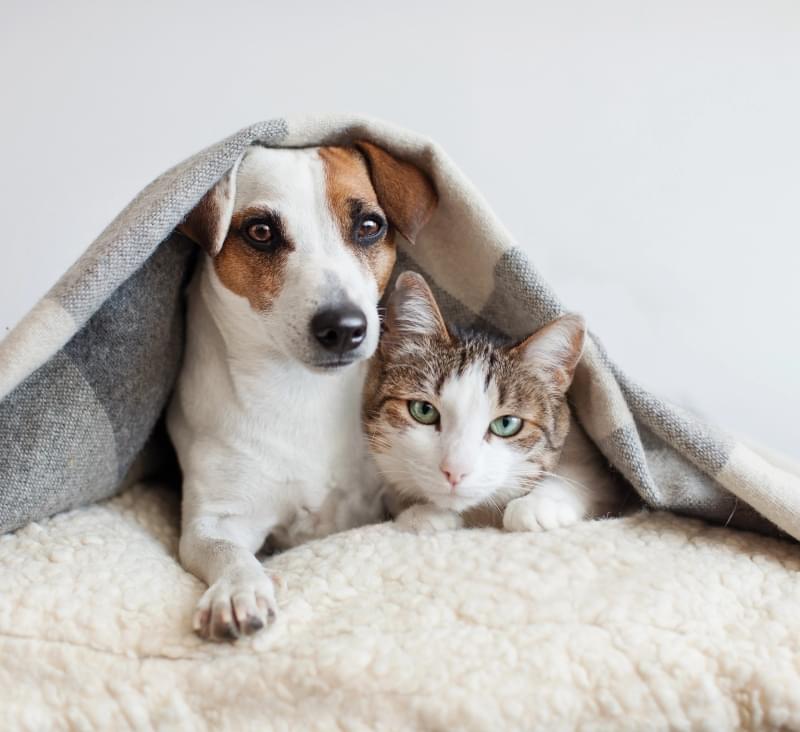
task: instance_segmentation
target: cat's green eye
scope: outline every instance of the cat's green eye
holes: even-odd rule
[[[429,402],[417,400],[412,400],[408,402],[409,412],[414,419],[424,425],[432,425],[438,422],[440,416],[438,410]]]
[[[523,424],[523,420],[518,417],[510,415],[505,415],[492,421],[489,426],[489,430],[494,434],[500,437],[506,438],[511,437],[517,434],[521,431]]]

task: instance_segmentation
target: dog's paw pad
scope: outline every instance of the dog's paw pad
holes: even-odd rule
[[[234,640],[240,637],[257,633],[276,617],[277,611],[273,585],[270,579],[265,576],[253,581],[231,581],[225,578],[220,579],[206,591],[199,601],[192,623],[194,631],[202,638],[212,640]]]

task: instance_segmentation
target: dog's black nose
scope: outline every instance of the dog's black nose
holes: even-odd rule
[[[321,345],[327,350],[339,353],[353,350],[361,344],[366,336],[367,322],[364,313],[356,305],[349,304],[320,311],[312,318],[311,329],[314,336]]]

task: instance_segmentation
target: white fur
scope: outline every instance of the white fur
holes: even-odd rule
[[[255,554],[270,534],[281,544],[290,544],[378,518],[377,485],[366,464],[359,408],[367,358],[373,353],[378,340],[377,285],[369,271],[344,244],[326,202],[324,171],[316,150],[270,150],[253,147],[239,165],[235,210],[264,203],[280,214],[296,249],[288,257],[282,289],[268,312],[256,312],[247,300],[224,287],[207,256],[200,266],[188,295],[187,340],[183,367],[168,414],[168,426],[184,472],[183,520],[180,553],[183,565],[211,586],[199,603],[194,621],[195,629],[211,637],[233,619],[256,630],[275,612],[274,589]],[[368,320],[367,338],[354,354],[362,360],[331,373],[314,371],[316,346],[310,332],[310,318],[332,296],[348,299],[361,307]]]
[[[509,502],[503,513],[503,527],[511,531],[528,531],[549,530],[572,525],[588,517],[589,507],[584,495],[577,491],[570,490],[570,485],[555,477],[547,477],[540,481],[530,493]]]
[[[511,448],[509,443],[498,437],[485,438],[489,423],[499,415],[495,407],[497,396],[494,384],[485,392],[486,371],[481,363],[467,369],[461,377],[450,377],[444,383],[435,405],[441,414],[439,431],[429,425],[411,423],[406,429],[393,432],[386,438],[391,446],[390,451],[376,454],[376,461],[382,474],[408,498],[423,500],[439,509],[461,512],[495,498],[519,495],[523,490],[519,480],[531,470],[521,453]],[[445,469],[464,477],[453,487],[445,474]]]
[[[624,497],[612,473],[577,422],[573,418],[558,466],[553,473],[539,481],[530,493],[509,502],[504,511],[503,526],[510,531],[539,531],[567,527],[582,521],[620,512],[623,507]]]

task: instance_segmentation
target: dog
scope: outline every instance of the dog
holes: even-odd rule
[[[262,630],[277,613],[274,584],[256,555],[267,539],[282,547],[381,518],[379,481],[367,458],[361,424],[361,398],[367,360],[377,348],[380,326],[377,306],[395,263],[397,234],[412,242],[438,205],[432,181],[417,167],[364,140],[349,146],[282,149],[253,145],[178,226],[178,231],[202,247],[201,259],[187,293],[187,328],[184,361],[167,414],[167,425],[183,474],[182,526],[179,553],[182,566],[210,585],[193,613],[193,628],[201,637],[213,640],[233,639]]]

